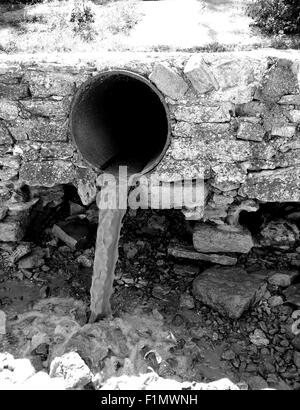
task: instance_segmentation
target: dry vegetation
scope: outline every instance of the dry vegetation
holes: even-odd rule
[[[110,49],[119,48],[123,38],[127,36],[130,31],[137,23],[141,16],[136,10],[136,1],[130,0],[113,1],[109,3],[101,2],[95,4],[88,0],[44,0],[41,4],[27,5],[22,9],[11,12],[3,13],[0,17],[1,32],[0,39],[0,50],[7,53],[22,52],[75,52],[80,51],[91,52],[103,48]]]
[[[293,48],[300,49],[300,35],[277,34],[267,35],[260,32],[256,27],[252,27],[251,18],[246,14],[247,5],[255,0],[200,0],[179,2],[143,2],[139,0],[42,0],[37,3],[6,11],[5,4],[0,2],[0,53],[30,53],[83,52],[92,53],[102,51],[161,51],[220,52],[236,50],[245,50],[269,47],[284,49]]]

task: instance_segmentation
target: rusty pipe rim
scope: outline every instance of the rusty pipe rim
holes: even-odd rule
[[[160,153],[147,163],[143,169],[136,174],[144,175],[152,171],[161,161],[165,155],[171,141],[171,120],[169,108],[162,93],[157,88],[149,79],[138,73],[123,69],[114,69],[112,70],[105,70],[90,78],[80,85],[76,92],[71,105],[69,121],[69,129],[72,141],[84,160],[93,168],[100,172],[105,170],[95,163],[86,158],[81,152],[74,134],[73,127],[75,113],[75,109],[89,89],[99,84],[99,82],[104,81],[110,77],[122,75],[133,79],[139,81],[148,86],[151,91],[155,93],[163,107],[166,119],[167,127],[167,132],[165,138],[165,143],[163,148]]]

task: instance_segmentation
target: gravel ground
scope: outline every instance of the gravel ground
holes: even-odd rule
[[[299,366],[300,334],[295,335],[297,311],[297,306],[287,302],[281,287],[269,283],[263,299],[238,320],[233,320],[223,316],[213,309],[194,299],[192,295],[192,282],[202,271],[209,267],[209,263],[195,263],[175,260],[167,255],[168,245],[177,241],[187,244],[190,239],[190,230],[179,212],[129,211],[125,218],[120,245],[120,257],[116,273],[115,290],[112,300],[114,316],[122,318],[129,314],[133,314],[142,306],[142,314],[150,315],[162,321],[164,325],[175,337],[176,342],[160,362],[155,355],[148,355],[152,369],[161,377],[173,378],[180,381],[210,382],[228,377],[233,383],[246,383],[250,389],[262,388],[291,389],[300,389],[300,370]],[[11,252],[2,250],[1,288],[0,292],[1,310],[6,313],[8,324],[18,315],[30,310],[37,301],[55,297],[63,298],[70,297],[80,300],[87,306],[89,302],[89,290],[92,272],[93,248],[75,251],[52,239],[48,232],[44,238],[44,243],[40,244],[44,254],[40,266],[30,269],[16,269],[15,265],[7,267]],[[7,331],[7,335],[0,336],[0,351],[8,351],[20,357],[23,353],[18,348],[18,340]],[[251,270],[251,257],[245,265],[245,256],[239,260],[239,264]],[[256,269],[266,263],[266,257],[254,260]],[[182,366],[182,356],[186,362]]]

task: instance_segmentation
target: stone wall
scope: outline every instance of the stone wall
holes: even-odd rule
[[[48,187],[71,183],[77,187],[83,204],[88,205],[94,200],[96,191],[94,183],[96,172],[84,162],[71,140],[68,125],[70,105],[76,90],[85,80],[106,69],[127,69],[141,74],[150,79],[165,96],[171,114],[172,136],[170,145],[165,156],[155,170],[164,180],[173,181],[177,174],[194,179],[200,178],[204,166],[208,197],[208,203],[203,214],[192,213],[188,216],[193,219],[201,218],[221,225],[225,222],[237,224],[239,212],[243,209],[250,211],[256,210],[258,202],[291,202],[300,201],[300,90],[300,53],[289,51],[261,51],[222,53],[111,53],[93,56],[38,56],[0,56],[0,241],[20,240],[23,234],[22,222],[37,200],[30,192],[33,186]],[[24,185],[30,187],[26,200],[19,192]]]

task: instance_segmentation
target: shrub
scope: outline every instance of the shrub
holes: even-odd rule
[[[296,34],[300,33],[300,4],[299,0],[254,0],[247,8],[247,13],[254,21],[253,25],[259,28],[263,32],[267,34]]]
[[[74,7],[71,12],[70,21],[73,25],[73,29],[75,33],[80,35],[85,41],[91,41],[94,37],[96,33],[93,24],[95,21],[95,13],[89,5],[83,0],[76,0]]]

